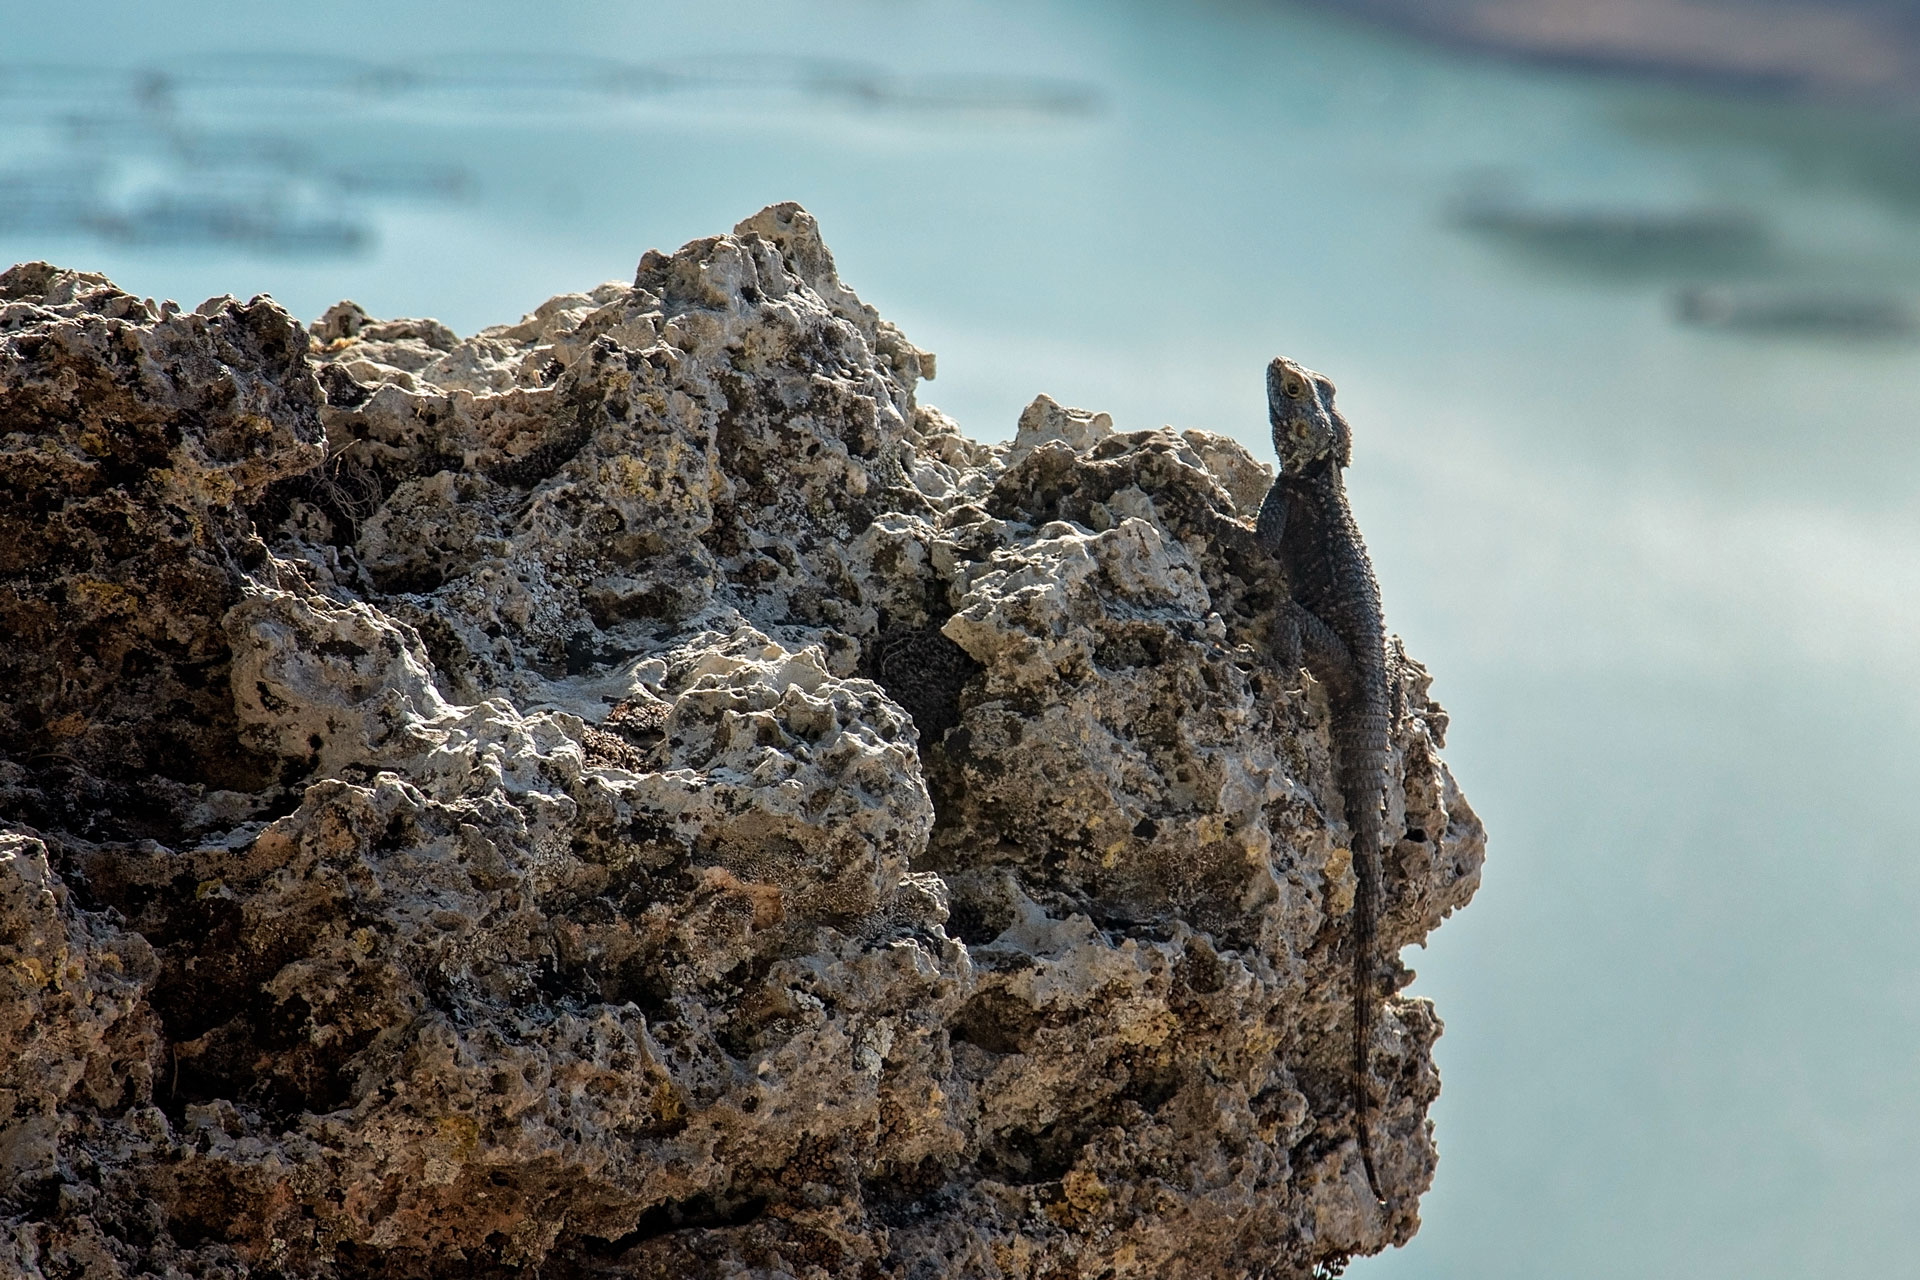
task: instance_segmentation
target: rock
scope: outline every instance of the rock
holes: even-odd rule
[[[1321,690],[1265,657],[1282,583],[1246,523],[1266,472],[1224,436],[1117,431],[1109,418],[1036,399],[1012,445],[979,445],[915,395],[934,362],[843,285],[809,215],[783,204],[722,235],[643,258],[635,283],[558,296],[521,322],[462,339],[430,320],[378,320],[343,302],[309,335],[265,297],[178,315],[87,275],[31,263],[0,276],[0,678],[0,1271],[30,1277],[754,1276],[759,1277],[1295,1276],[1409,1239],[1434,1168],[1431,1006],[1395,996],[1377,1021],[1375,1151],[1388,1205],[1367,1195],[1351,1123],[1345,951],[1352,883]],[[1484,836],[1437,755],[1445,719],[1408,663],[1383,939],[1417,943],[1477,887]]]

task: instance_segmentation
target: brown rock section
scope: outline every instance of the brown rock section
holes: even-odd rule
[[[312,469],[322,459],[321,394],[309,368],[304,330],[269,301],[212,300],[191,314],[164,313],[95,276],[32,264],[0,276],[0,428],[6,436],[0,455],[0,592],[0,751],[19,764],[66,774],[49,796],[67,825],[105,824],[124,833],[164,818],[186,782],[252,791],[272,780],[272,763],[238,744],[220,621],[267,554],[240,507],[277,479]]]
[[[644,258],[635,283],[556,297],[522,322],[462,340],[431,320],[378,321],[343,303],[307,333],[266,298],[166,314],[94,277],[34,264],[0,275],[0,1012],[0,1273],[33,1277],[1027,1277],[1297,1275],[1409,1238],[1434,1167],[1430,1006],[1395,997],[1379,1019],[1377,1153],[1390,1205],[1374,1206],[1360,1171],[1346,1087],[1344,921],[1353,896],[1320,690],[1264,656],[1280,583],[1245,523],[1264,473],[1235,443],[1201,432],[1114,433],[1109,419],[1036,400],[1011,446],[978,445],[913,394],[934,363],[841,284],[810,216],[776,205],[724,235]],[[1408,663],[1385,938],[1417,942],[1477,886],[1483,834],[1435,753],[1445,720]]]

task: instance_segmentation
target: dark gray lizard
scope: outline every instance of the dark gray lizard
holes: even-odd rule
[[[1381,897],[1383,810],[1387,781],[1391,707],[1384,625],[1379,589],[1344,491],[1341,470],[1351,461],[1351,428],[1333,406],[1334,386],[1328,378],[1280,357],[1267,369],[1268,412],[1280,471],[1262,504],[1257,523],[1259,542],[1277,558],[1289,579],[1293,598],[1282,608],[1277,636],[1280,660],[1288,670],[1304,665],[1329,691],[1338,779],[1351,833],[1356,890],[1353,909],[1354,1097],[1358,1142],[1369,1187],[1376,1200],[1383,1200],[1370,1148],[1369,1056],[1375,988],[1375,932]]]

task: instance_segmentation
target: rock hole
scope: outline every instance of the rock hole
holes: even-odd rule
[[[988,991],[976,996],[965,1005],[950,1026],[950,1037],[954,1042],[971,1043],[993,1054],[1023,1053],[1039,1022],[1038,1017],[1030,1007],[1001,991]]]
[[[868,647],[865,664],[874,679],[911,716],[918,732],[923,755],[959,722],[959,696],[967,684],[982,668],[964,650],[934,626],[884,628]]]
[[[613,1240],[599,1241],[587,1240],[583,1251],[592,1257],[614,1258],[645,1242],[680,1231],[698,1229],[716,1229],[743,1226],[759,1217],[766,1210],[767,1200],[761,1196],[738,1197],[699,1195],[690,1198],[667,1201],[653,1206],[640,1215],[633,1230]]]
[[[1037,1130],[1013,1129],[1000,1134],[981,1154],[980,1169],[986,1176],[1017,1186],[1056,1182],[1072,1169],[1089,1137],[1091,1117],[1076,1117],[1079,1122],[1064,1120]]]
[[[982,946],[993,941],[1014,921],[1011,909],[1006,903],[984,901],[958,890],[950,881],[950,889],[955,889],[949,908],[949,917],[945,926],[948,934],[969,946]]]

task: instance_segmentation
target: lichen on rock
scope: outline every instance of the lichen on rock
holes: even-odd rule
[[[1375,1151],[1387,1204],[1368,1195],[1353,1134],[1344,942],[1353,889],[1321,690],[1271,662],[1266,638],[1286,587],[1247,523],[1268,475],[1238,444],[1207,432],[1116,431],[1110,418],[1036,399],[1009,445],[978,444],[915,395],[934,362],[844,286],[810,216],[784,204],[600,286],[464,340],[431,320],[378,320],[344,302],[307,331],[266,298],[158,308],[94,276],[31,263],[0,278],[0,983],[0,1271],[32,1277],[692,1276],[833,1277],[1298,1276],[1410,1238],[1434,1170],[1431,1006],[1395,996],[1377,1020]],[[1387,950],[1420,940],[1476,889],[1484,836],[1437,754],[1446,721],[1408,661],[1388,817]]]

